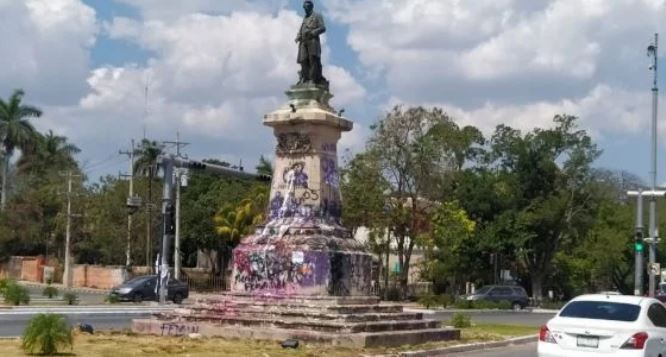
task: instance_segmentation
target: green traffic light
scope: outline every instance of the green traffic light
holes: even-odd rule
[[[638,252],[642,252],[643,250],[643,244],[642,242],[639,242],[635,243],[635,251]]]

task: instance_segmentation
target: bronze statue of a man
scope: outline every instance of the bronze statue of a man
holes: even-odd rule
[[[327,85],[328,83],[322,74],[320,35],[326,31],[324,20],[321,14],[314,12],[314,3],[310,0],[305,0],[303,6],[305,12],[305,16],[302,25],[296,38],[296,42],[299,43],[299,48],[297,60],[301,67],[299,84],[312,83],[320,85]]]

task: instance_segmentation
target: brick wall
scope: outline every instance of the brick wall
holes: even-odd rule
[[[74,287],[84,287],[104,289],[109,289],[121,284],[126,280],[126,273],[123,267],[109,267],[89,265],[76,265],[73,270],[72,283]]]
[[[39,257],[24,257],[23,262],[22,260],[20,279],[24,281],[37,282],[41,283],[43,280],[43,266],[45,262],[43,258]]]

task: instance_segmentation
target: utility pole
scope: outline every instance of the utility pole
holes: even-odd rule
[[[656,192],[657,178],[657,117],[658,95],[658,66],[658,34],[655,34],[654,43],[649,46],[647,50],[648,56],[653,58],[654,62],[650,68],[653,72],[652,105],[651,145],[651,167],[650,176],[651,190]],[[656,253],[658,238],[656,210],[656,196],[650,196],[649,229],[649,261],[650,265],[649,274],[649,297],[655,297],[655,273],[654,268],[656,260]]]
[[[635,272],[634,291],[634,295],[639,296],[643,296],[643,252],[644,248],[643,239],[644,232],[643,231],[643,193],[640,189],[636,195],[637,199],[636,227],[635,229]]]
[[[174,162],[173,157],[166,157],[161,160],[164,172],[163,199],[162,205],[163,225],[163,233],[161,253],[161,264],[159,267],[159,304],[165,304],[168,293],[167,289],[169,278],[169,266],[168,261],[169,251],[169,242],[174,233],[173,226],[173,190],[172,188],[174,179],[173,175],[174,167]]]
[[[180,278],[181,263],[180,250],[180,212],[181,184],[184,171],[182,168],[175,168],[176,193],[175,202],[175,229],[174,264],[174,278],[178,281]],[[176,158],[186,159],[186,155],[181,155],[181,148],[191,144],[186,142],[181,142],[179,132],[177,132],[177,137],[176,141],[165,141],[164,144],[174,144],[176,147]]]
[[[73,178],[76,177],[82,177],[79,175],[75,175],[70,171],[66,174],[67,178],[68,191],[66,192],[67,198],[66,228],[65,256],[65,263],[63,279],[63,283],[66,289],[71,288],[72,281],[71,272],[70,245],[71,239],[71,218],[75,216],[81,216],[79,215],[73,215],[71,211],[71,202]],[[62,173],[61,176],[65,176]]]
[[[131,149],[128,151],[119,151],[119,154],[129,156],[129,174],[125,176],[129,177],[129,192],[127,202],[128,215],[127,220],[127,229],[126,252],[126,269],[129,270],[131,265],[131,251],[132,229],[132,217],[138,207],[140,207],[140,202],[134,197],[133,188],[134,166],[135,145],[134,138],[131,141]]]

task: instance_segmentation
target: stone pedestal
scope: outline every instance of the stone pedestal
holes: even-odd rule
[[[258,229],[252,236],[246,237],[234,251],[232,293],[260,293],[335,296],[361,296],[370,294],[372,285],[371,276],[372,257],[364,249],[340,223],[342,207],[339,189],[339,177],[337,155],[337,144],[343,132],[353,129],[352,122],[337,115],[328,103],[331,96],[327,89],[311,85],[293,87],[286,93],[290,101],[279,109],[265,116],[264,124],[272,128],[277,139],[276,156],[269,206],[269,221]]]
[[[195,333],[207,336],[277,340],[296,339],[312,342],[359,346],[395,346],[461,338],[459,330],[441,327],[439,321],[427,320],[419,313],[405,313],[401,305],[379,304],[379,298],[372,295],[372,257],[340,222],[342,207],[340,196],[337,157],[337,144],[342,132],[352,130],[353,124],[335,113],[328,103],[332,95],[324,88],[313,86],[294,86],[286,93],[290,100],[285,106],[265,116],[264,124],[273,128],[278,141],[267,222],[242,241],[233,252],[233,271],[230,292],[198,301],[194,306],[146,320],[134,320],[132,330],[137,333],[167,336],[180,336]]]

